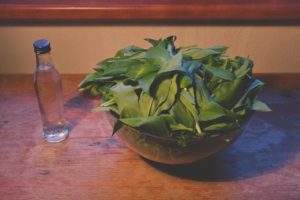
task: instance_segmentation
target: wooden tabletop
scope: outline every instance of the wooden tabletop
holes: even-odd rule
[[[83,75],[67,75],[63,76],[65,107],[65,114],[72,127],[70,137],[62,143],[52,144],[45,142],[42,138],[42,129],[39,111],[33,88],[32,75],[0,75],[0,199],[8,200],[15,199],[82,199],[86,200],[101,199],[185,199],[190,200],[213,199],[244,200],[253,199],[276,200],[300,200],[300,89],[268,88],[263,92],[260,98],[268,103],[273,110],[271,113],[255,113],[245,131],[235,143],[223,151],[202,161],[193,164],[180,166],[171,166],[154,163],[143,159],[123,145],[116,136],[111,137],[111,128],[104,112],[93,113],[89,110],[98,105],[98,100],[86,97],[78,93],[76,88]]]

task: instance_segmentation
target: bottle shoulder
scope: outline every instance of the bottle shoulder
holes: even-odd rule
[[[35,82],[38,81],[60,81],[60,75],[59,73],[54,66],[44,66],[36,69],[35,73],[35,77],[34,78]]]

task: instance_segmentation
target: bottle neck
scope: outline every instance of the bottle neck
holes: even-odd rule
[[[38,54],[36,54],[36,64],[37,68],[42,70],[46,70],[50,68],[53,68],[54,66],[52,62],[51,55],[49,51],[48,53]]]

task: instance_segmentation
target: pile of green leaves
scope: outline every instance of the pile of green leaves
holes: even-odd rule
[[[164,137],[173,138],[184,141],[210,134],[218,134],[239,128],[251,110],[262,111],[270,111],[267,106],[256,98],[263,85],[263,83],[252,76],[253,61],[248,58],[240,57],[230,58],[224,55],[227,47],[221,46],[215,46],[208,48],[201,48],[194,46],[176,48],[174,44],[175,36],[171,36],[167,38],[158,40],[146,39],[152,46],[146,49],[135,46],[130,46],[118,51],[115,57],[104,60],[97,65],[94,73],[88,75],[79,85],[81,90],[88,90],[94,95],[102,95],[99,108],[111,111],[117,118],[114,128],[114,133],[125,124],[137,130]]]

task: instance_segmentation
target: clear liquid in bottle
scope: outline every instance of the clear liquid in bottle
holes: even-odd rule
[[[68,137],[69,133],[68,127],[64,118],[62,85],[59,73],[55,68],[51,60],[50,49],[50,45],[49,41],[45,40],[39,40],[34,43],[37,61],[37,67],[35,73],[34,81],[34,85],[38,101],[42,119],[43,123],[43,135],[45,139],[49,142],[59,142],[64,140]]]

